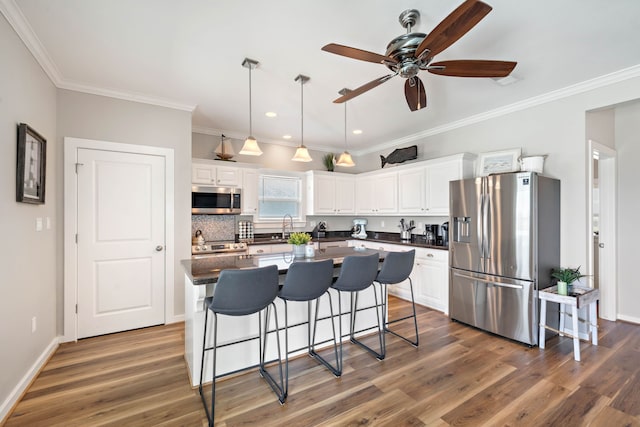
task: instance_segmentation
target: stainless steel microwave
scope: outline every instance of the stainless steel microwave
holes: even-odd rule
[[[198,186],[192,186],[192,214],[241,214],[241,189],[232,187]]]

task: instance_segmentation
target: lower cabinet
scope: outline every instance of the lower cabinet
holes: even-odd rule
[[[416,253],[413,270],[410,276],[413,283],[415,302],[425,306],[448,314],[448,250],[416,248]],[[402,245],[397,245],[367,241],[357,241],[351,240],[349,246],[360,246],[372,249],[390,251],[408,251],[413,247]],[[388,292],[405,300],[411,301],[411,292],[408,279],[400,284],[388,286]]]

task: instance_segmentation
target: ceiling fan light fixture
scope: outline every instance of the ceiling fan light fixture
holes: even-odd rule
[[[252,99],[251,70],[257,67],[259,63],[257,61],[247,58],[246,57],[242,63],[242,66],[249,69],[249,135],[246,140],[239,154],[244,155],[258,156],[262,155],[262,152],[258,145],[257,140],[252,136]]]
[[[256,139],[253,136],[249,136],[245,141],[243,146],[239,154],[255,156],[259,156],[263,154],[263,153],[258,144]]]
[[[301,91],[301,142],[299,147],[297,148],[293,158],[290,160],[300,162],[311,162],[312,160],[307,148],[304,144],[304,119],[303,121],[304,113],[304,105],[303,86],[310,78],[301,74],[295,77],[295,82],[300,81]]]

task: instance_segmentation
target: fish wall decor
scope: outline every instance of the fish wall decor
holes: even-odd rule
[[[412,146],[403,148],[396,149],[385,158],[384,156],[380,155],[381,163],[381,169],[387,164],[391,164],[402,163],[408,160],[413,160],[417,158],[417,145]]]

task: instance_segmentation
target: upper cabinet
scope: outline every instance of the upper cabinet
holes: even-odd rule
[[[307,215],[320,215],[324,214],[335,215],[355,214],[355,176],[350,174],[346,174],[334,172],[314,171],[309,171],[307,174],[307,189],[306,193],[307,201]]]
[[[241,182],[241,173],[239,168],[235,166],[226,166],[194,161],[192,164],[192,184],[205,184],[219,186],[239,186]]]
[[[473,157],[469,155],[457,155],[423,162],[418,166],[413,167],[399,168],[398,173],[399,213],[441,216],[446,216],[449,212],[449,181],[473,177]]]
[[[380,215],[387,214],[393,214],[398,212],[398,176],[397,172],[387,172],[383,173],[367,173],[358,175],[356,179],[356,214],[376,214]]]
[[[258,170],[254,169],[241,169],[242,179],[242,214],[251,215],[258,213]]]

